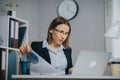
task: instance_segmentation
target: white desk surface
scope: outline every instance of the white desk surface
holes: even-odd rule
[[[68,80],[73,79],[78,79],[76,80],[81,79],[110,79],[108,80],[113,79],[119,79],[120,80],[120,75],[119,77],[113,76],[80,76],[66,75],[12,75],[12,78],[15,79],[22,79],[20,80],[25,79],[48,79],[46,80],[51,79],[63,79],[61,80],[66,79],[70,79]]]

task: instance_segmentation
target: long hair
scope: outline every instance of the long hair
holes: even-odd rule
[[[59,16],[57,17],[50,23],[47,34],[47,39],[48,43],[52,42],[53,38],[52,37],[52,33],[51,35],[50,30],[55,29],[55,27],[56,27],[61,24],[65,24],[69,26],[69,33],[65,41],[62,43],[65,48],[71,47],[70,46],[70,40],[71,30],[71,26],[69,22],[69,21],[62,17]]]

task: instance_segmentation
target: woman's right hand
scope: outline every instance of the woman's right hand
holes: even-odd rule
[[[30,46],[27,44],[23,44],[19,49],[20,53],[23,54],[28,54],[31,50]]]

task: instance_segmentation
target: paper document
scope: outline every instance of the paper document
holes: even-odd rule
[[[48,74],[46,75],[51,74],[49,75],[56,74],[60,74],[60,72],[54,67],[47,62],[40,56],[35,52],[32,50],[30,54],[31,56],[32,54],[33,60],[35,60],[36,63],[32,62],[30,64],[30,74]]]

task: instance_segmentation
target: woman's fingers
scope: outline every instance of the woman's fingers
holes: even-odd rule
[[[22,54],[27,54],[30,50],[30,49],[29,45],[25,44],[23,44],[19,49]]]
[[[27,44],[26,47],[27,48],[27,52],[30,52],[31,50],[30,46]]]

